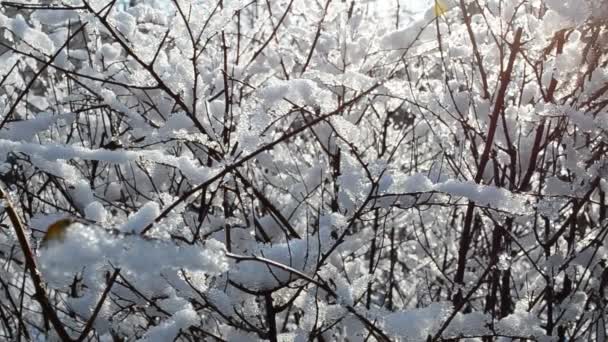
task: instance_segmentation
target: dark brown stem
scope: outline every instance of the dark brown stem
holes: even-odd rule
[[[31,248],[25,233],[25,228],[11,202],[2,188],[0,188],[0,198],[4,203],[4,208],[12,224],[17,237],[26,262],[26,267],[29,271],[35,291],[34,297],[40,305],[45,316],[50,322],[60,339],[65,342],[72,341],[64,326],[50,302],[46,291]]]

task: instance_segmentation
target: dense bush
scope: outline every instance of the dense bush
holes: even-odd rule
[[[606,341],[607,213],[608,6],[604,2],[547,0],[464,0],[434,4],[421,14],[410,14],[401,1],[141,1],[130,7],[107,0],[63,0],[1,4],[0,149],[3,208],[0,229],[0,340],[207,341],[403,340],[410,341],[474,338],[485,341],[519,339],[546,341]],[[63,237],[39,243],[51,223],[65,217],[76,219]]]

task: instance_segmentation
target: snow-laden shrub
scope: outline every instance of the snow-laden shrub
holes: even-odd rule
[[[605,341],[607,200],[607,10],[601,1],[432,1],[421,13],[411,13],[403,1],[141,1],[130,7],[113,0],[3,2],[0,14],[0,171],[2,206],[0,237],[0,340],[300,341],[311,340],[393,340],[418,341],[465,338]],[[49,224],[66,217],[77,219],[59,239],[39,245]]]

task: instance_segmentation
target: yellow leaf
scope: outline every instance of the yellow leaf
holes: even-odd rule
[[[49,242],[54,241],[62,241],[65,237],[67,228],[77,221],[71,218],[63,218],[56,221],[49,225],[41,243],[41,247],[47,246]]]
[[[442,16],[448,11],[448,7],[446,3],[442,0],[433,0],[435,1],[434,8],[434,14],[437,18],[437,16]]]

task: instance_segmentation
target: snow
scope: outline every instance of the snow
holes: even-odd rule
[[[515,311],[515,312],[500,320],[495,324],[495,328],[498,333],[506,335],[528,337],[537,339],[545,336],[545,330],[541,328],[541,321],[532,313],[520,309]]]
[[[96,222],[103,223],[107,218],[107,212],[103,206],[99,201],[92,201],[84,207],[85,218]]]
[[[202,271],[208,274],[214,274],[225,271],[228,265],[225,259],[222,245],[210,240],[203,249],[192,246],[180,246],[171,241],[151,240],[136,236],[120,235],[106,230],[100,226],[86,226],[76,222],[68,228],[66,238],[40,250],[38,258],[42,272],[46,280],[53,286],[62,287],[71,282],[75,274],[84,270],[85,280],[92,281],[103,275],[102,271],[107,268],[108,263],[121,269],[121,275],[128,277],[137,277],[133,280],[142,290],[151,291],[160,291],[166,287],[162,282],[154,281],[161,274],[176,279],[178,270]]]
[[[458,312],[442,335],[443,338],[457,338],[461,336],[472,336],[491,335],[492,333],[488,326],[492,322],[492,318],[490,314],[478,312],[468,313],[468,314],[459,313]]]
[[[388,50],[401,49],[405,49],[411,46],[415,42],[417,41],[416,38],[423,29],[424,21],[420,20],[409,26],[406,28],[401,30],[397,30],[383,36],[380,40],[381,47]]]
[[[71,165],[67,164],[64,160],[58,159],[54,161],[51,161],[41,158],[35,154],[31,159],[32,164],[37,168],[45,172],[57,177],[64,179],[73,184],[78,182],[78,174],[76,169]]]
[[[427,192],[432,190],[434,186],[429,178],[422,174],[416,174],[409,176],[395,176],[395,181],[394,188],[399,192],[407,193],[420,192]]]
[[[120,230],[124,232],[132,232],[137,234],[143,230],[147,225],[153,222],[155,218],[159,215],[160,209],[158,203],[154,202],[148,202],[140,208],[137,212],[130,216],[128,220],[124,225],[120,227]]]
[[[277,103],[282,101],[285,99],[301,105],[311,105],[316,103],[317,94],[320,91],[314,82],[306,79],[294,79],[287,81],[272,79],[260,92],[260,96],[263,102],[265,108],[271,108]]]
[[[187,114],[183,112],[179,112],[174,114],[170,116],[158,133],[163,136],[171,132],[182,130],[187,130],[192,128],[194,124]]]
[[[251,254],[281,263],[304,273],[307,273],[315,268],[318,255],[318,243],[314,240],[298,240],[293,240],[289,243],[269,245],[261,245]],[[271,289],[285,283],[299,278],[297,275],[274,266],[270,266],[264,263],[257,261],[242,261],[235,264],[231,273],[231,278],[236,282],[248,288],[259,290]]]
[[[512,211],[517,211],[522,209],[525,204],[522,200],[507,190],[493,186],[480,185],[470,181],[464,182],[449,180],[447,182],[436,184],[433,189],[455,196],[463,196],[480,205],[485,205]]]
[[[65,162],[65,160],[75,159],[90,160],[95,160],[118,164],[135,161],[144,160],[173,166],[180,169],[190,179],[197,183],[207,180],[213,174],[210,169],[202,166],[192,158],[184,156],[180,157],[174,157],[165,155],[162,151],[156,150],[132,151],[124,150],[90,149],[78,146],[51,144],[22,143],[4,139],[0,139],[0,155],[10,152],[21,152],[32,156],[36,156],[37,166],[56,176],[61,177],[71,182],[76,182],[78,178],[77,173],[74,168]]]
[[[588,299],[587,294],[581,291],[577,291],[577,292],[573,294],[571,298],[568,298],[566,304],[561,306],[565,309],[563,309],[563,314],[562,319],[566,322],[575,322],[585,311],[585,306]]]
[[[220,312],[226,315],[230,315],[233,314],[236,303],[234,303],[231,297],[224,292],[217,289],[210,289],[207,294],[209,300],[211,304],[215,306]]]
[[[167,320],[163,321],[159,326],[153,327],[149,330],[143,338],[137,341],[148,342],[161,342],[174,340],[182,329],[185,329],[192,325],[196,324],[198,320],[198,315],[188,302],[185,308],[177,312]]]
[[[117,59],[119,56],[120,58],[121,50],[120,45],[116,43],[112,44],[104,44],[101,48],[101,54],[103,55],[106,62],[110,62]]]
[[[420,174],[415,174],[410,176],[404,175],[394,175],[393,182],[385,191],[388,194],[400,195],[399,194],[429,193],[434,191],[457,197],[463,197],[475,202],[479,205],[486,206],[507,211],[513,213],[521,213],[525,208],[527,201],[525,197],[511,192],[503,188],[498,188],[493,186],[478,184],[472,181],[460,181],[452,179],[448,179],[442,182],[433,183],[426,175]]]
[[[70,195],[73,199],[74,203],[78,206],[79,209],[84,210],[92,203],[96,201],[92,190],[89,183],[83,180],[76,177],[72,177],[72,179],[76,179],[73,184],[69,191]]]
[[[591,14],[588,6],[585,1],[580,1],[572,2],[574,1],[552,0],[546,0],[547,6],[550,10],[554,11],[565,18],[569,24],[573,24],[578,25],[582,24],[585,20]]]
[[[606,30],[601,30],[608,5],[595,1],[532,0],[519,7],[514,1],[486,0],[469,15],[483,69],[479,65],[458,0],[428,1],[327,1],[294,1],[283,19],[288,1],[263,3],[246,0],[215,2],[179,0],[173,3],[151,0],[129,7],[123,0],[105,12],[1,8],[0,21],[5,43],[21,52],[5,51],[0,58],[0,79],[5,76],[0,93],[0,185],[26,227],[48,299],[71,334],[80,331],[109,285],[109,275],[120,270],[87,340],[197,341],[206,330],[228,341],[258,341],[270,330],[269,299],[276,310],[277,341],[327,340],[372,341],[366,318],[395,341],[425,341],[445,326],[441,339],[508,341],[516,336],[551,342],[558,328],[548,336],[548,287],[553,287],[553,317],[571,340],[604,341],[600,292],[606,273],[603,192],[607,192],[606,119]],[[0,229],[0,301],[20,305],[4,307],[0,336],[26,330],[32,340],[58,339],[47,331],[22,248],[6,214]],[[490,156],[480,181],[474,182],[502,79],[517,27],[523,30]],[[29,89],[25,88],[45,58],[55,53],[79,22],[87,23],[82,35],[75,38]],[[48,225],[60,218],[83,219],[67,228],[66,238],[38,244]],[[452,301],[457,290],[476,290],[456,312]],[[540,155],[532,157],[535,136],[543,126]],[[469,218],[473,219],[470,242],[462,237]],[[558,81],[552,99],[546,99],[548,85]],[[112,1],[87,2],[99,11]],[[57,6],[82,6],[78,0],[66,0]],[[489,303],[496,280],[498,301]],[[533,171],[529,183],[521,183],[528,169]],[[464,281],[455,280],[464,261]],[[28,91],[7,117],[19,94]],[[109,35],[105,19],[120,37]],[[513,305],[504,308],[506,290]],[[183,7],[185,18],[176,12],[176,3]],[[574,287],[566,294],[566,276]],[[489,96],[481,92],[487,80]],[[193,48],[190,33],[199,41]],[[286,225],[298,234],[286,234]]]
[[[572,193],[572,188],[570,183],[563,181],[556,177],[551,177],[546,180],[545,189],[547,194],[554,195],[568,195]]]
[[[126,37],[129,38],[133,35],[136,29],[137,23],[135,17],[126,12],[118,11],[112,17],[112,21],[118,31]]]
[[[0,153],[6,153],[9,151],[25,153],[31,155],[36,155],[45,159],[52,161],[59,159],[74,159],[78,158],[88,160],[96,160],[117,163],[121,163],[134,160],[138,157],[139,153],[130,151],[114,151],[103,149],[89,149],[78,146],[74,146],[54,144],[21,143],[4,139],[0,139]]]
[[[68,10],[60,10],[57,9],[53,10],[43,10],[35,11],[31,16],[31,20],[42,23],[46,25],[52,25],[52,26],[64,24],[68,21],[74,22],[79,18],[78,13]]]
[[[35,47],[44,53],[49,54],[55,53],[55,46],[53,42],[49,39],[47,35],[40,31],[36,29],[30,27],[30,26],[20,13],[14,19],[10,20],[11,25],[6,25],[9,23],[3,23],[17,36],[30,44],[30,45]],[[3,21],[10,21],[8,20],[3,18]]]
[[[452,305],[449,303],[434,303],[424,308],[392,313],[387,313],[384,318],[384,328],[391,336],[398,337],[405,341],[425,341],[428,335],[433,336],[438,330],[441,324],[448,316],[452,310]]]

